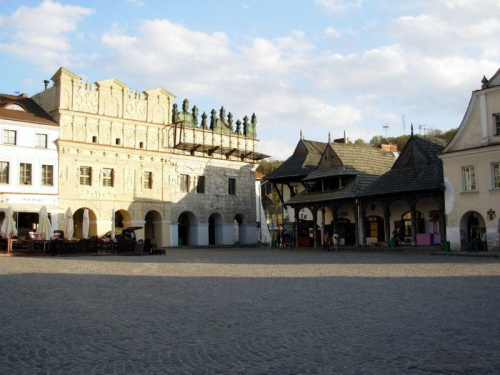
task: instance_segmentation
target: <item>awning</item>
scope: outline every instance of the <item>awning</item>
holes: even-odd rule
[[[12,208],[13,212],[23,212],[38,213],[43,205],[46,207],[49,213],[64,213],[65,210],[57,206],[48,204],[44,204],[36,203],[38,204],[22,203],[0,203],[0,211],[6,211],[8,207]]]

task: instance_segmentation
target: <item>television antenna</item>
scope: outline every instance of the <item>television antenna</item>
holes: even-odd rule
[[[387,139],[387,130],[389,127],[389,125],[384,125],[383,127],[385,130],[385,134]]]

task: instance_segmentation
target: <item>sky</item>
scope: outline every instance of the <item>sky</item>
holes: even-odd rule
[[[410,133],[411,123],[416,133],[457,128],[463,119],[472,91],[480,89],[482,76],[491,78],[500,67],[500,0],[180,0],[0,0],[0,92],[7,94],[27,93],[30,97],[44,89],[43,82],[62,67],[90,82],[116,78],[136,92],[161,87],[174,94],[180,108],[185,98],[203,114],[222,107],[237,120],[256,113],[259,151],[277,160],[284,160],[292,154],[300,138],[325,142],[346,135],[349,140],[364,139],[367,143],[375,135],[394,137]]]

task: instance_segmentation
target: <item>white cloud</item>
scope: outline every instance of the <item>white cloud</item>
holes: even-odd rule
[[[271,156],[275,160],[286,160],[293,152],[295,148],[288,143],[280,141],[261,141],[259,144],[259,152]],[[296,136],[297,142],[299,138],[299,132]]]
[[[9,42],[0,44],[0,51],[17,56],[22,59],[30,60],[36,65],[40,66],[46,70],[55,71],[54,69],[62,65],[71,66],[82,56],[73,52],[69,35],[76,30],[78,22],[85,16],[92,14],[92,9],[58,3],[50,0],[45,0],[38,7],[30,8],[23,6],[9,16],[2,19],[1,28],[10,29],[11,38]]]
[[[131,4],[135,6],[140,7],[141,7],[145,5],[145,2],[140,0],[126,0]]]
[[[335,28],[331,26],[329,26],[324,30],[324,34],[329,37],[332,37],[337,38],[341,36],[341,33]]]
[[[349,10],[353,8],[360,8],[362,5],[362,0],[316,0],[314,1],[328,11],[334,13],[342,13]]]

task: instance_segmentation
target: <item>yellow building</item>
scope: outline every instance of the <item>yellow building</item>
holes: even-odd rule
[[[139,238],[149,239],[160,246],[195,245],[246,243],[256,243],[254,170],[258,159],[265,157],[257,152],[256,126],[257,122],[255,115],[237,121],[234,131],[231,112],[226,116],[222,107],[219,118],[213,109],[209,120],[204,112],[199,122],[197,107],[190,108],[186,99],[180,111],[174,101],[174,95],[161,88],[134,93],[117,78],[94,83],[83,82],[80,77],[61,67],[52,78],[54,85],[31,97],[60,124],[59,153],[59,206],[73,209],[75,222],[75,237],[82,237],[83,210],[88,208],[90,220],[90,236],[102,236],[112,228],[141,227],[136,233]]]
[[[440,155],[443,162],[446,189],[445,194],[445,202],[447,221],[447,237],[453,250],[470,250],[481,249],[482,233],[485,229],[489,250],[498,246],[500,223],[499,219],[500,213],[500,70],[489,80],[483,78],[481,89],[473,92],[463,120],[454,137]]]

